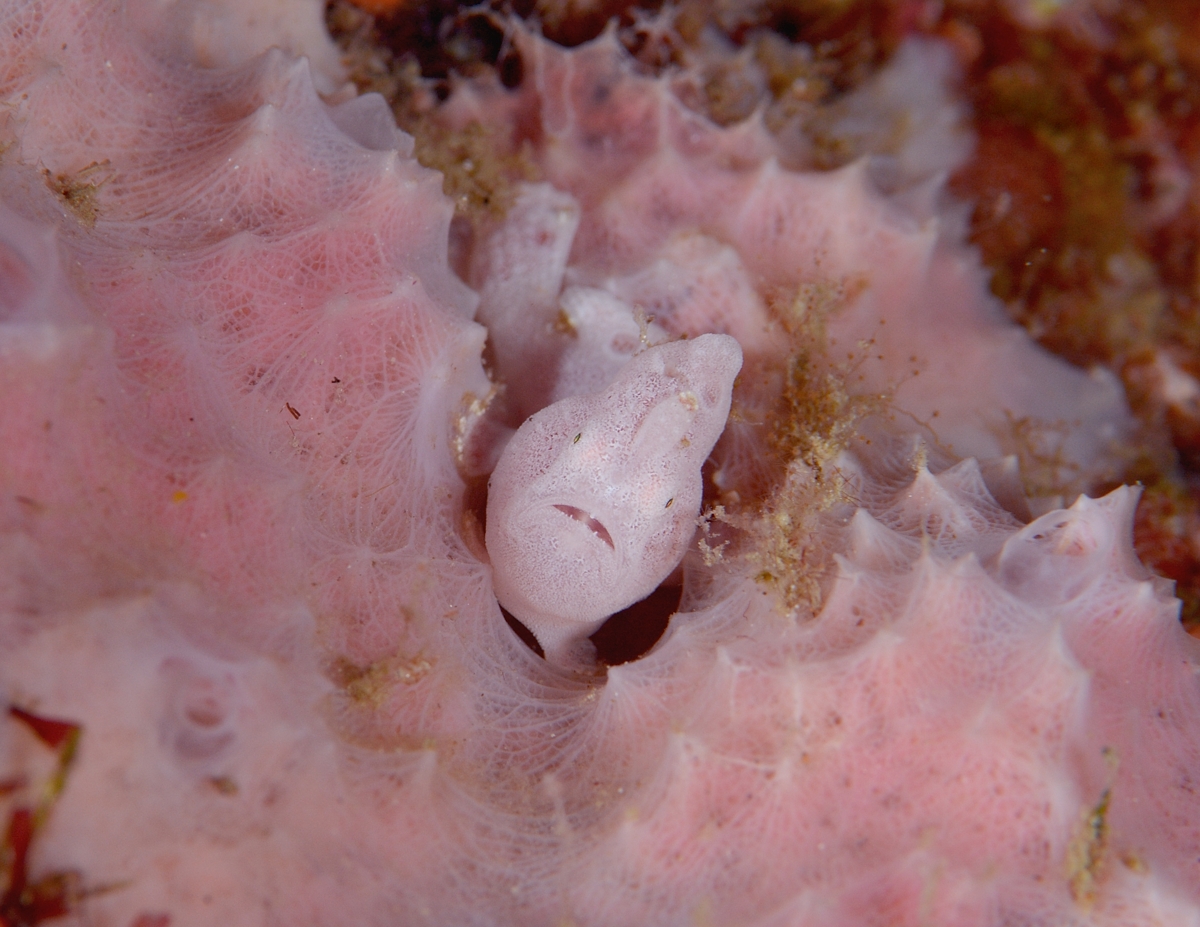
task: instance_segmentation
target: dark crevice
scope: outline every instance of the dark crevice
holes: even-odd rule
[[[522,642],[539,656],[544,658],[544,651],[531,631],[527,628],[502,606],[499,606],[505,621]]]
[[[645,655],[661,638],[665,632],[671,617],[678,609],[682,595],[682,586],[663,584],[644,599],[613,615],[590,638],[596,649],[599,662],[610,667],[633,661]]]
[[[663,584],[644,599],[613,615],[589,638],[596,648],[597,662],[604,666],[616,666],[636,660],[645,655],[663,636],[673,615],[677,612],[682,596],[682,586],[674,584]],[[534,636],[519,620],[501,606],[501,611],[507,624],[526,646],[543,658],[545,653]]]

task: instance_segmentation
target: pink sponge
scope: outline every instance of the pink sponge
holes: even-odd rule
[[[516,93],[468,81],[459,91],[539,166],[545,186],[501,228],[479,288],[512,359],[501,375],[544,398],[495,471],[485,552],[462,472],[465,446],[489,391],[475,296],[449,269],[451,207],[435,174],[418,166],[380,98],[321,98],[304,63],[279,49],[249,60],[198,59],[160,17],[206,3],[0,0],[0,701],[82,724],[83,736],[65,788],[29,858],[31,880],[78,871],[85,887],[76,920],[97,924],[502,927],[683,927],[1143,927],[1200,923],[1200,644],[1182,632],[1168,587],[1139,567],[1129,542],[1132,489],[1022,522],[995,501],[980,467],[921,444],[914,419],[939,410],[949,444],[990,454],[1003,414],[1060,416],[1073,437],[1063,456],[1087,468],[1126,419],[1120,395],[1036,349],[985,300],[980,269],[940,225],[872,192],[861,168],[817,176],[780,169],[757,128],[718,129],[678,107],[664,85],[634,76],[611,42],[567,52],[522,39],[528,79]],[[788,608],[761,582],[758,543],[734,538],[721,555],[689,544],[706,452],[725,420],[734,373],[766,393],[790,346],[777,315],[823,279],[851,296],[830,320],[825,370],[878,334],[854,388],[896,391],[892,431],[827,460],[842,489],[815,518],[796,508],[760,512],[779,536],[808,525],[825,596],[819,612]],[[641,659],[585,674],[539,659],[505,624],[496,592],[564,662],[593,623],[653,586],[684,549],[682,600],[661,641]],[[51,759],[27,731],[0,714],[0,816],[39,801]],[[556,320],[559,308],[608,358],[570,359],[585,396],[554,393],[564,381],[540,337],[521,354],[523,325]],[[676,341],[638,351],[618,304],[639,302]],[[771,425],[743,409],[726,433]],[[777,458],[762,453],[758,471],[783,480]]]

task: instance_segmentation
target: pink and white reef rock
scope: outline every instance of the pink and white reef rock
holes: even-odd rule
[[[1022,521],[995,501],[981,473],[998,472],[1007,421],[1040,419],[1065,430],[1061,457],[1082,474],[1098,471],[1128,418],[1114,381],[1070,368],[1032,345],[985,295],[984,271],[937,213],[933,188],[882,197],[862,164],[828,174],[786,171],[755,124],[719,130],[675,102],[667,83],[636,76],[609,39],[570,53],[521,37],[526,78],[517,92],[482,83],[458,87],[444,118],[484,120],[503,144],[524,145],[542,176],[519,190],[507,219],[462,240],[454,274],[448,254],[453,207],[378,98],[344,91],[311,3],[290,15],[195,3],[1,0],[0,38],[0,699],[85,726],[77,765],[31,860],[34,874],[75,868],[98,887],[64,923],[126,927],[146,913],[183,925],[966,925],[1200,925],[1200,644],[1182,632],[1169,586],[1140,567],[1129,544],[1133,489]],[[892,396],[875,441],[855,441],[839,460],[845,498],[821,517],[820,540],[833,565],[818,614],[783,608],[734,532],[724,558],[685,555],[681,607],[648,655],[601,672],[559,669],[525,646],[502,618],[468,485],[505,453],[500,436],[544,406],[642,381],[646,344],[716,332],[741,342],[744,391],[766,390],[792,344],[780,325],[780,293],[840,292],[825,325],[831,370],[850,352],[853,388]],[[711,493],[732,495],[755,471],[753,423],[728,428],[705,478]],[[29,777],[0,809],[30,798],[45,758],[22,727],[0,723],[0,778]],[[508,421],[468,434],[493,386],[480,362],[488,330]],[[564,531],[591,516],[566,483]]]

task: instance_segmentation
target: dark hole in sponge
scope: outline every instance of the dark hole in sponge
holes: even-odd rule
[[[663,584],[644,599],[611,616],[590,638],[597,651],[597,659],[602,665],[615,666],[638,659],[650,650],[662,636],[681,601],[682,586],[674,584]],[[544,657],[544,652],[534,635],[517,619],[501,606],[501,611],[506,622],[523,643],[540,656]]]
[[[523,643],[540,656],[544,658],[545,655],[543,650],[536,638],[522,623],[501,606],[501,611],[505,621]]]
[[[663,635],[671,617],[679,608],[683,586],[663,584],[644,599],[611,616],[590,638],[596,648],[599,661],[610,667],[638,659],[650,650]]]

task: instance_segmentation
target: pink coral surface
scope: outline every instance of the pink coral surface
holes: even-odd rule
[[[516,93],[485,83],[460,87],[445,118],[491,124],[501,144],[524,145],[544,178],[578,209],[578,230],[547,257],[548,237],[481,228],[462,264],[479,297],[450,270],[451,205],[377,97],[319,96],[306,62],[278,49],[240,61],[204,53],[169,5],[4,0],[0,19],[0,696],[21,707],[83,723],[81,754],[31,861],[35,871],[78,870],[100,892],[79,902],[76,922],[126,927],[143,914],[169,914],[171,925],[348,924],[1178,925],[1200,923],[1200,644],[1182,633],[1170,589],[1139,566],[1128,542],[1135,491],[1125,489],[1023,522],[992,498],[990,459],[1008,451],[999,424],[1024,416],[1064,426],[1063,460],[1086,474],[1126,422],[1118,387],[1036,350],[985,297],[978,261],[940,226],[931,197],[888,200],[873,190],[863,166],[823,175],[785,171],[754,124],[720,131],[675,102],[666,84],[634,76],[611,42],[569,53],[523,38],[530,74]],[[787,607],[755,575],[754,542],[730,530],[726,556],[685,556],[681,608],[645,657],[589,674],[555,669],[523,645],[502,618],[464,479],[466,430],[492,387],[480,359],[491,318],[499,345],[548,320],[500,305],[521,291],[487,284],[499,246],[541,273],[552,317],[562,287],[589,287],[653,309],[668,336],[733,333],[747,354],[747,391],[766,390],[790,346],[775,308],[779,295],[825,285],[846,295],[826,321],[831,370],[852,352],[855,389],[889,396],[891,413],[836,458],[842,488],[815,528],[829,563],[819,611]],[[718,448],[708,481],[725,494],[756,480],[753,428],[742,422]],[[0,726],[0,779],[36,784],[41,756],[24,730]],[[520,361],[496,355],[496,376],[519,383]]]

